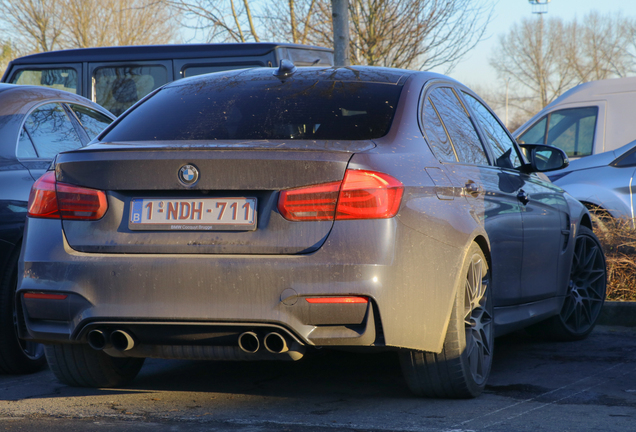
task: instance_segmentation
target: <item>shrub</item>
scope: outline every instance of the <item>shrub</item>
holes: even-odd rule
[[[620,301],[636,301],[636,230],[631,219],[619,219],[610,217],[606,215],[592,215],[595,220],[594,231],[601,243],[606,256],[607,272],[607,300]]]

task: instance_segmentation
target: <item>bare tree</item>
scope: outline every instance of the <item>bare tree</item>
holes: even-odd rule
[[[0,4],[0,22],[4,23],[5,32],[13,37],[13,42],[25,53],[46,51],[65,48],[80,48],[100,46],[168,43],[174,35],[173,11],[165,0],[2,0]]]
[[[621,77],[627,75],[631,68],[632,61],[627,48],[633,40],[633,25],[630,20],[619,15],[602,15],[594,10],[584,17],[581,23],[575,18],[567,27],[568,37],[567,61],[569,61],[578,83],[615,77]]]
[[[15,53],[15,49],[10,42],[6,41],[0,41],[0,77],[2,77],[10,60],[16,56]]]
[[[501,36],[490,60],[490,64],[497,72],[501,83],[510,80],[510,94],[509,103],[513,119],[529,117],[569,89],[574,86],[587,81],[625,76],[633,72],[635,57],[631,54],[636,47],[636,21],[617,15],[602,15],[597,12],[590,12],[580,21],[574,19],[569,24],[558,18],[552,18],[545,20],[540,16],[533,19],[523,19],[520,24],[515,24],[507,34]]]
[[[563,21],[559,18],[552,18],[545,20],[540,16],[534,19],[523,18],[520,25],[515,25],[507,35],[502,35],[490,61],[491,66],[495,69],[502,80],[510,78],[512,86],[523,97],[525,93],[538,101],[540,107],[544,107],[575,83],[571,62],[567,61],[567,33]]]
[[[314,32],[319,23],[318,19],[325,19],[319,8],[328,6],[328,15],[331,15],[331,5],[330,1],[318,0],[288,0],[287,3],[271,1],[265,4],[260,12],[261,20],[263,22],[264,34],[269,40],[286,41],[302,44],[315,44],[319,43]]]
[[[249,0],[173,0],[171,4],[180,11],[184,18],[195,24],[183,24],[186,26],[206,33],[206,41],[211,42],[220,40],[228,42],[260,42]]]
[[[444,66],[447,71],[452,69],[462,57],[483,38],[493,10],[485,0],[349,0],[350,30],[350,59],[352,64],[361,64],[422,69]],[[251,2],[245,0],[240,5],[238,0],[174,0],[174,4],[190,19],[196,21],[195,27],[207,31],[209,41],[217,40],[234,41],[258,41],[257,30],[271,40],[328,46],[333,46],[332,6],[330,0],[269,0],[253,4],[258,6],[250,9]]]
[[[483,38],[493,10],[483,1],[459,0],[413,0],[409,1],[391,0],[350,0],[350,12],[352,29],[351,46],[352,63],[404,68],[427,69],[443,66],[447,72],[453,69],[457,62]]]
[[[483,0],[349,0],[350,32],[350,64],[371,65],[404,68],[427,69],[442,66],[449,72],[459,60],[483,38],[493,10]],[[296,9],[301,9],[306,37],[300,42],[324,46],[333,46],[331,0],[296,0]],[[275,14],[266,14],[272,23],[266,27],[278,30],[275,36],[284,37],[289,26],[289,21],[280,19],[283,15],[280,4]]]
[[[59,40],[63,30],[64,23],[61,17],[61,4],[59,0],[23,0],[19,1],[9,0],[0,0],[0,22],[4,23],[15,42],[27,52],[40,52],[53,50],[59,48]]]

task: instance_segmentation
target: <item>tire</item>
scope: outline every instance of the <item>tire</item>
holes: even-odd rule
[[[400,350],[400,360],[404,376],[411,391],[419,396],[441,398],[473,398],[479,396],[484,390],[491,368],[493,352],[494,334],[493,306],[491,287],[491,279],[487,261],[480,247],[474,243],[470,248],[461,272],[467,276],[462,279],[456,295],[442,351],[438,354],[415,350]]]
[[[113,358],[102,351],[95,350],[84,344],[56,344],[45,346],[46,357],[50,368],[60,382],[75,387],[89,387],[98,388],[123,386],[131,382],[137,375],[143,365],[145,358]]]
[[[19,339],[17,331],[20,311],[16,310],[16,303],[15,299],[18,273],[18,263],[20,248],[18,248],[8,261],[6,269],[0,277],[0,372],[11,374],[23,374],[36,372],[43,369],[46,365],[43,346],[34,342]]]
[[[574,341],[586,338],[596,325],[604,303],[606,291],[606,266],[605,259],[601,244],[595,234],[588,227],[580,226],[576,239],[572,265],[567,292],[560,313],[527,329],[529,333],[551,340],[566,341]]]

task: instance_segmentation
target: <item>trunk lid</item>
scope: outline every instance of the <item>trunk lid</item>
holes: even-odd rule
[[[109,208],[104,217],[97,221],[63,220],[63,228],[69,245],[76,250],[89,253],[200,254],[295,254],[314,252],[324,243],[333,225],[332,221],[308,222],[292,222],[282,218],[277,209],[279,190],[342,180],[349,160],[354,152],[367,150],[375,147],[371,141],[313,142],[300,141],[286,142],[260,141],[254,142],[198,143],[141,142],[93,145],[79,151],[60,154],[57,159],[56,172],[57,182],[107,191]],[[182,203],[181,215],[189,219],[182,206],[210,205],[225,198],[256,198],[256,229],[238,227],[231,231],[220,226],[179,229],[175,226],[130,228],[132,199],[166,203],[166,207]],[[179,169],[189,164],[194,165],[200,174],[194,186],[186,186],[178,178]]]

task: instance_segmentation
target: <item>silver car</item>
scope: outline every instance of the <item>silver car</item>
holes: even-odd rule
[[[567,166],[564,151],[544,145],[527,145],[528,160],[498,119],[476,94],[451,78],[431,73],[371,67],[297,68],[284,60],[278,68],[264,68],[203,75],[165,85],[124,113],[86,149],[59,154],[53,167],[32,188],[18,290],[22,337],[45,343],[50,368],[62,382],[76,386],[121,386],[134,378],[147,357],[219,360],[298,360],[318,348],[343,347],[369,351],[392,350],[398,355],[409,387],[420,396],[465,398],[478,396],[485,388],[492,362],[495,336],[530,326],[547,337],[563,340],[583,339],[593,330],[605,298],[605,260],[585,206],[536,174]]]
[[[634,193],[636,189],[634,178],[636,171],[636,140],[618,149],[571,161],[567,168],[547,174],[550,180],[586,205],[592,212],[592,216],[600,223],[603,217],[611,216],[617,218],[634,219]]]

